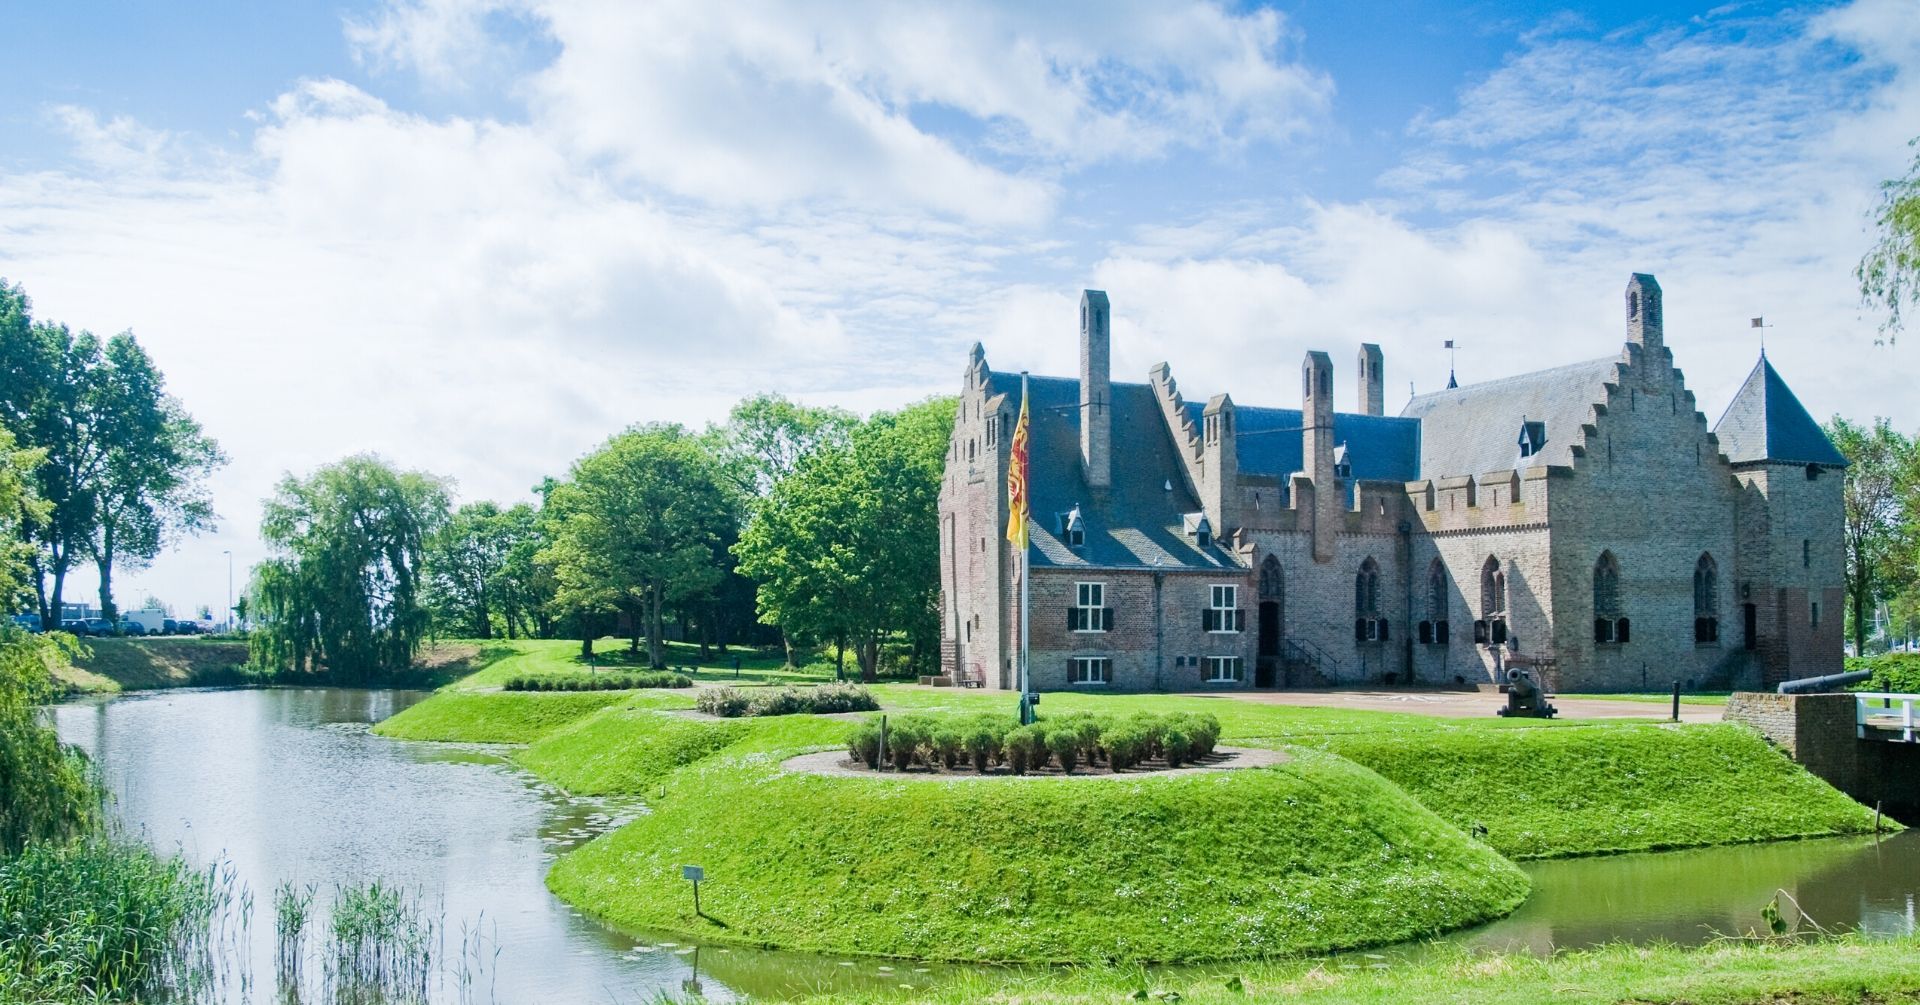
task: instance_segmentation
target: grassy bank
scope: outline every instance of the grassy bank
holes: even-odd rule
[[[1505,914],[1527,894],[1525,875],[1367,770],[1314,751],[1280,767],[1132,780],[1000,779],[952,782],[783,775],[773,766],[787,753],[817,745],[816,725],[791,717],[757,737],[761,755],[744,749],[705,758],[671,775],[650,814],[560,860],[548,878],[556,893],[586,911],[626,926],[687,932],[705,941],[768,944],[804,950],[970,960],[1186,960],[1301,952],[1401,941]],[[695,917],[679,867],[692,862],[705,866],[704,917]]]
[[[1254,1001],[1300,1002],[1306,1005],[1537,1005],[1542,1002],[1593,1002],[1626,1005],[1914,1005],[1920,1001],[1920,937],[1881,940],[1846,938],[1808,943],[1733,941],[1698,949],[1620,946],[1540,957],[1523,954],[1441,953],[1415,964],[1334,958],[1216,966],[1162,978],[1133,967],[1089,967],[1024,976],[988,973],[962,978],[914,995],[912,1001],[948,1005],[988,1001],[1048,1005],[1105,1005],[1128,1000],[1178,1001],[1193,1005],[1238,1005]],[[794,999],[812,1005],[877,1005],[902,1001],[900,993],[840,993]],[[727,979],[725,963],[710,969],[718,979]]]
[[[588,795],[642,793],[678,770],[717,755],[741,756],[779,751],[799,751],[841,744],[852,725],[841,721],[805,715],[719,720],[688,718],[664,709],[672,697],[654,691],[637,695],[546,733],[514,756],[516,761],[543,778],[571,792]]]
[[[548,733],[631,697],[626,692],[510,692],[478,693],[444,691],[374,726],[374,732],[392,738],[456,742],[528,743]]]
[[[230,686],[258,682],[262,676],[248,669],[248,647],[245,641],[203,639],[194,637],[166,637],[158,638],[97,638],[83,640],[84,648],[71,665],[57,668],[53,674],[63,689],[78,693],[111,693],[121,691],[203,686]]]
[[[1465,829],[1483,828],[1489,844],[1514,858],[1554,857],[1865,832],[1872,828],[1873,814],[1768,746],[1755,732],[1732,724],[1672,726],[1617,724],[1576,729],[1442,732],[1392,735],[1343,734],[1305,740],[1377,771],[1447,820]]]
[[[629,650],[627,640],[597,639],[592,659],[581,658],[579,640],[517,640],[492,643],[503,650],[500,657],[454,685],[462,690],[485,690],[498,688],[514,677],[588,678],[603,672],[647,669],[649,656],[644,643],[637,654]],[[798,669],[784,667],[783,656],[736,648],[725,656],[712,649],[704,660],[695,644],[671,642],[666,644],[666,662],[674,669],[698,681],[750,684],[764,684],[832,680],[831,669],[820,666]],[[737,679],[732,661],[741,662]]]

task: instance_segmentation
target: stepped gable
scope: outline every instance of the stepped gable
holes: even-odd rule
[[[1410,481],[1417,478],[1419,466],[1420,423],[1414,419],[1351,413],[1334,414],[1333,442],[1345,445],[1354,480]],[[1240,475],[1267,475],[1283,480],[1306,469],[1301,432],[1303,413],[1298,409],[1236,406],[1235,444]],[[1193,429],[1202,428],[1205,402],[1184,403]]]
[[[1203,508],[1188,487],[1151,386],[1116,382],[1111,385],[1113,475],[1111,487],[1097,494],[1086,482],[1080,450],[1080,392],[1078,379],[1030,376],[1029,489],[1032,501],[1032,562],[1035,567],[1176,568],[1239,568],[1237,561],[1215,543],[1201,549],[1183,531],[1182,518]],[[1020,374],[995,372],[990,375],[994,390],[1006,393],[1006,415],[1017,415],[1020,405]],[[1070,549],[1062,539],[1060,517],[1078,506],[1085,525],[1085,545]]]
[[[1713,430],[1728,461],[1735,464],[1767,461],[1839,466],[1848,464],[1763,354]]]
[[[1401,417],[1419,421],[1419,478],[1435,479],[1538,466],[1570,466],[1573,462],[1572,448],[1582,443],[1581,427],[1591,421],[1594,405],[1606,402],[1606,384],[1616,381],[1621,363],[1617,355],[1415,396],[1406,406]],[[1540,423],[1545,436],[1537,450],[1522,458],[1519,443],[1524,424]]]

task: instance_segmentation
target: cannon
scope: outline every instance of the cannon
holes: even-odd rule
[[[1506,706],[1496,711],[1502,717],[1520,717],[1553,718],[1557,713],[1557,709],[1546,701],[1544,690],[1528,670],[1517,667],[1509,667],[1505,673],[1506,683],[1503,688],[1507,699]]]

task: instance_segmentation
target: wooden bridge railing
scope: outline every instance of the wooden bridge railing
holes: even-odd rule
[[[1868,739],[1871,729],[1876,738],[1893,739],[1890,733],[1898,733],[1899,742],[1916,743],[1915,703],[1920,701],[1920,695],[1877,692],[1861,692],[1856,694],[1856,728],[1858,739]]]

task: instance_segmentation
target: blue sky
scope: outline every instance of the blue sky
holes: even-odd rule
[[[1748,316],[1772,320],[1770,355],[1812,411],[1920,423],[1909,347],[1877,347],[1850,278],[1878,181],[1902,172],[1920,124],[1920,3],[1902,0],[1807,5],[1394,3],[989,5],[813,3],[624,3],[613,0],[393,0],[368,4],[17,4],[0,14],[0,275],[25,285],[41,315],[104,332],[133,328],[171,376],[174,389],[235,457],[215,485],[224,531],[182,546],[121,586],[187,606],[225,596],[224,547],[255,560],[258,503],[278,477],[363,449],[458,479],[462,498],[513,499],[624,424],[660,419],[705,422],[756,389],[872,410],[953,389],[967,345],[981,340],[994,366],[1070,373],[1078,289],[1104,286],[1115,304],[1115,376],[1134,380],[1165,358],[1190,395],[1229,389],[1240,402],[1292,405],[1291,370],[1306,348],[1325,348],[1344,366],[1363,339],[1386,348],[1391,404],[1445,380],[1444,339],[1458,340],[1463,381],[1615,352],[1627,273],[1654,271],[1666,289],[1670,344],[1712,421],[1757,353]]]

